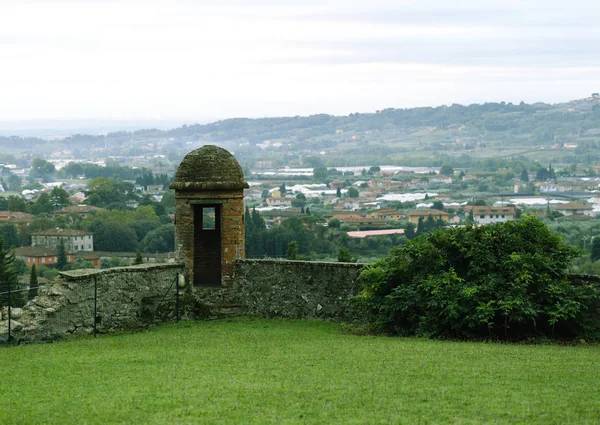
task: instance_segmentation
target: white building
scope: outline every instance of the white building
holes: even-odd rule
[[[58,229],[50,229],[31,234],[32,240],[32,246],[56,248],[60,245],[60,241],[62,240],[66,251],[70,252],[85,251],[93,251],[93,234],[87,231],[72,229]]]
[[[565,204],[555,206],[553,209],[559,212],[565,216],[579,215],[594,216],[593,206],[585,205],[574,202],[570,202]]]
[[[475,223],[485,225],[483,224],[502,223],[511,220],[515,220],[515,207],[500,207],[478,206],[473,206],[469,209],[473,212],[473,220]]]

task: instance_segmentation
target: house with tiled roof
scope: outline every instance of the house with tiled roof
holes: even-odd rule
[[[32,223],[33,223],[35,217],[31,214],[20,212],[0,211],[0,224],[12,224],[16,226],[21,231]]]
[[[558,212],[566,216],[579,215],[594,216],[593,207],[586,205],[574,202],[570,202],[568,203],[554,206],[553,209]]]
[[[329,183],[329,187],[332,189],[342,189],[344,186],[345,182],[340,180],[335,180]]]
[[[386,227],[386,222],[384,219],[363,217],[358,218],[354,217],[346,217],[345,219],[340,221],[347,225],[359,227]]]
[[[383,209],[377,210],[369,214],[370,217],[383,219],[387,221],[390,220],[400,220],[403,216],[404,215],[397,210],[392,208],[387,208]]]
[[[33,265],[39,266],[42,265],[50,267],[54,267],[58,260],[58,248],[46,247],[39,247],[28,246],[16,248],[14,251],[15,257],[24,261],[29,268]],[[93,253],[87,253],[82,251],[76,254],[72,252],[66,252],[65,256],[68,263],[74,262],[79,258],[89,262],[96,268],[100,268],[100,256]]]
[[[36,247],[30,246],[26,247],[19,247],[14,250],[15,257],[24,261],[29,268],[33,265],[39,266],[42,265],[52,267],[58,262],[58,249],[53,247],[37,246]],[[67,263],[72,263],[74,260],[74,255],[71,251],[66,254]]]
[[[356,220],[364,219],[363,215],[351,212],[348,212],[344,213],[338,213],[330,217],[333,219],[337,219],[341,221],[340,222],[344,223],[346,219],[358,219]]]
[[[55,211],[55,214],[60,215],[75,214],[84,217],[99,211],[104,211],[104,209],[98,207],[87,205],[74,205],[59,209],[59,210]]]
[[[417,226],[421,217],[425,220],[431,217],[435,220],[440,219],[447,223],[451,215],[449,213],[435,209],[425,209],[421,210],[415,210],[408,213],[408,218],[409,222]]]
[[[473,221],[478,224],[484,224],[501,223],[515,219],[515,213],[516,215],[515,207],[501,207],[479,206],[468,206],[464,208],[466,212],[472,211],[473,215]]]
[[[93,251],[93,234],[86,231],[74,229],[63,229],[58,228],[45,230],[31,234],[33,247],[44,247],[57,248],[62,240],[65,250],[73,252],[84,251]]]
[[[33,222],[34,216],[31,214],[21,212],[5,211],[0,211],[0,224],[8,223],[19,224],[29,224]]]
[[[283,210],[279,209],[271,210],[260,211],[259,213],[265,222],[268,229],[274,226],[278,226],[284,219],[291,217],[296,217],[304,215],[298,209],[287,209]]]

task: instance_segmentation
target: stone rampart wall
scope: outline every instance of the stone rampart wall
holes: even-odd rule
[[[94,289],[96,285],[96,326],[99,333],[139,329],[152,321],[173,320],[175,308],[175,280],[184,274],[184,266],[179,264],[142,265],[101,270],[91,269],[62,272],[58,280],[41,288],[37,297],[30,301],[21,309],[13,309],[12,335],[19,340],[45,340],[75,334],[92,334],[94,327]],[[357,291],[356,281],[363,264],[274,260],[236,260],[232,286],[212,287],[193,287],[189,282],[181,289],[180,310],[183,317],[220,316],[231,314],[246,314],[266,317],[347,319],[350,312],[349,300]],[[0,318],[0,334],[6,334],[6,317]]]
[[[13,309],[11,330],[14,338],[26,340],[42,340],[72,334],[91,334],[94,326],[94,298],[96,292],[97,329],[100,333],[113,331],[135,329],[142,327],[154,318],[154,313],[164,297],[173,301],[166,308],[171,314],[174,310],[175,280],[179,273],[183,273],[183,266],[171,264],[147,265],[142,265],[102,270],[90,269],[78,270],[61,273],[58,280],[40,288],[38,296],[29,302],[21,309]],[[5,317],[0,324],[2,328],[7,326]]]
[[[273,260],[237,260],[235,264],[232,292],[240,303],[245,306],[248,314],[269,317],[344,319],[350,314],[349,299],[357,292],[356,280],[364,264]]]

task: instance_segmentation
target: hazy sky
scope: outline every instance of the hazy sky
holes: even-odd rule
[[[472,1],[428,0],[278,0],[0,0],[0,121],[57,118],[184,119],[302,115],[318,113],[346,114],[387,108],[491,101],[562,102],[600,91],[600,0],[478,0]]]

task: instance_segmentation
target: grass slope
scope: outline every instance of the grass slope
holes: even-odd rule
[[[380,337],[364,337],[342,334],[337,325],[323,322],[245,319],[226,321],[182,323],[167,325],[146,332],[60,342],[56,344],[0,347],[0,423],[5,424],[297,424],[338,424],[520,423],[533,424],[600,423],[600,347],[535,346],[448,342]]]

